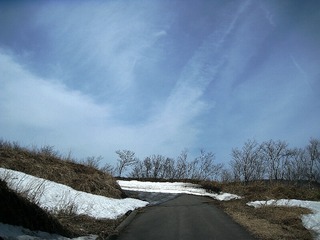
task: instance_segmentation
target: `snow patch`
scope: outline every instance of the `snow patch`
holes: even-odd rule
[[[116,219],[131,210],[145,206],[149,203],[147,202],[131,198],[121,199],[115,199],[89,193],[78,191],[68,186],[32,176],[21,172],[0,168],[0,178],[8,183],[8,187],[18,192],[23,192],[25,193],[42,208],[52,212],[66,209],[70,209],[77,214],[82,214],[99,219]]]
[[[237,195],[228,193],[209,193],[199,185],[190,183],[172,182],[146,182],[134,180],[130,181],[118,180],[118,184],[120,185],[123,190],[138,191],[149,192],[153,192],[170,193],[179,194],[179,193],[195,195],[212,197],[213,198],[221,201],[225,201],[233,199],[240,199],[241,197]]]
[[[302,221],[304,226],[309,230],[313,231],[317,234],[316,239],[320,240],[320,202],[318,201],[308,201],[292,199],[282,199],[278,200],[258,201],[256,201],[247,203],[248,206],[252,206],[256,208],[259,207],[272,205],[270,206],[278,206],[297,207],[301,207],[310,209],[313,213],[311,214],[307,214],[302,216]]]
[[[0,223],[0,237],[5,240],[10,240],[14,239],[23,240],[37,240],[41,239],[54,240],[68,240],[70,239],[56,234],[52,234],[40,231],[34,231],[18,226],[14,226],[6,224]],[[79,237],[77,238],[73,238],[73,240],[92,240],[97,239],[98,236],[94,235],[90,235],[90,236]]]

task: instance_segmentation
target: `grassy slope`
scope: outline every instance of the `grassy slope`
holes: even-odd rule
[[[0,167],[6,168],[23,172],[32,175],[67,185],[77,190],[88,192],[114,198],[123,198],[124,194],[120,187],[112,176],[93,167],[77,163],[68,159],[64,159],[50,147],[46,147],[38,150],[31,150],[9,142],[0,141]],[[22,197],[11,191],[9,193],[5,185],[1,183],[0,198],[10,196],[7,202],[3,200],[0,209],[1,214],[6,210],[7,217],[4,217],[2,222],[23,226],[29,228],[43,230],[50,232],[65,233],[64,235],[72,235],[76,236],[90,234],[100,235],[102,238],[108,235],[119,223],[123,219],[113,220],[98,220],[84,216],[76,216],[69,212],[61,212],[54,216],[47,213],[40,213],[38,209],[33,204],[26,200],[22,201]],[[15,216],[19,213],[24,216],[17,218],[13,217],[8,221],[3,220],[8,219],[10,215]],[[37,220],[39,214],[42,216],[42,222]],[[18,202],[17,206],[10,203]],[[56,227],[60,225],[63,228]]]
[[[38,230],[51,233],[57,233],[66,236],[71,237],[74,235],[64,227],[61,224],[58,220],[43,210],[35,204],[20,196],[13,191],[8,188],[5,182],[0,180],[0,194],[1,198],[0,205],[0,222],[13,225],[23,226],[31,230]]]
[[[122,198],[123,193],[120,187],[111,175],[100,171],[95,168],[77,163],[69,159],[65,160],[56,152],[51,147],[46,147],[39,150],[31,150],[6,142],[0,142],[0,167],[6,168],[23,172],[34,176],[39,177],[67,185],[77,190],[114,198]]]

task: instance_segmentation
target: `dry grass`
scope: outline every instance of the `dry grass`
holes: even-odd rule
[[[109,233],[113,233],[116,228],[126,217],[127,216],[124,216],[120,218],[115,220],[101,219],[95,219],[88,216],[82,215],[74,215],[58,214],[56,216],[60,223],[64,226],[70,231],[74,234],[78,236],[84,236],[93,234],[94,235],[98,235],[100,240],[101,239],[105,239],[111,234]]]
[[[250,207],[246,205],[247,200],[234,200],[236,201],[222,202],[218,203],[234,220],[247,229],[256,237],[259,239],[267,240],[288,239],[299,239],[312,240],[312,234],[302,226],[301,215],[310,213],[310,210],[296,207],[280,207],[268,206],[257,208]]]
[[[123,198],[125,195],[116,181],[110,174],[100,171],[92,164],[79,164],[69,157],[65,158],[63,157],[51,147],[36,148],[30,149],[22,147],[17,144],[0,140],[0,167],[20,171],[35,176],[57,182],[71,187],[77,190],[114,198]],[[76,236],[92,234],[100,236],[100,239],[104,239],[108,234],[112,232],[123,219],[111,220],[99,220],[85,216],[78,216],[73,213],[72,209],[69,211],[62,211],[54,214],[54,217],[48,213],[42,213],[43,217],[40,222],[35,218],[39,215],[34,213],[36,205],[31,203],[26,199],[12,192],[14,198],[25,199],[25,201],[17,207],[11,205],[10,201],[6,201],[6,203],[1,205],[0,213],[6,208],[7,215],[12,217],[12,221],[8,224],[19,225],[29,228],[44,230],[48,232],[55,232],[67,236]],[[17,214],[15,209],[28,209],[23,212]],[[0,199],[7,193],[1,191]],[[43,229],[42,222],[46,222],[46,227]],[[62,227],[62,230],[57,228],[56,226]],[[18,219],[24,219],[21,223]],[[3,185],[1,189],[6,189]]]
[[[38,177],[57,182],[71,187],[77,190],[114,198],[120,198],[124,196],[124,194],[120,187],[112,176],[93,167],[77,163],[71,159],[66,159],[60,156],[58,152],[54,151],[52,147],[44,147],[40,149],[29,149],[21,147],[18,144],[0,141],[0,167],[6,168],[19,171]]]
[[[238,200],[234,200],[226,202],[218,202],[216,203],[237,222],[244,227],[259,239],[267,240],[284,239],[313,239],[312,233],[306,229],[302,224],[301,215],[311,213],[309,209],[294,207],[286,207],[266,206],[259,208],[250,207],[245,204],[250,201],[274,199],[289,198],[315,200],[319,200],[319,187],[308,185],[301,185],[299,186],[292,183],[273,183],[263,182],[253,182],[246,185],[238,183],[221,184],[223,191],[239,194],[245,198]]]
[[[5,182],[0,180],[0,195],[1,199],[0,204],[0,222],[8,224],[23,226],[26,228],[33,230],[39,230],[51,233],[57,233],[66,236],[71,237],[75,235],[64,226],[54,217],[39,207],[35,204],[29,201],[8,188]]]
[[[303,182],[298,183],[294,182],[282,182],[257,181],[244,184],[239,182],[233,183],[229,183],[221,184],[221,189],[225,192],[231,192],[242,196],[251,201],[258,200],[281,199],[281,198],[288,199],[314,200],[320,200],[320,185],[315,183]]]

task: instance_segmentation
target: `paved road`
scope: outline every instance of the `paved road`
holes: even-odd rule
[[[129,225],[121,231],[117,240],[132,240],[136,239],[143,240],[208,240],[210,239],[219,240],[241,240],[253,240],[254,238],[240,226],[231,220],[231,218],[223,212],[223,211],[212,204],[214,200],[206,197],[187,195],[180,195],[174,199],[158,205],[145,208],[140,211]]]
[[[175,198],[181,195],[181,194],[166,193],[156,192],[151,192],[135,191],[131,191],[125,190],[126,195],[131,198],[134,198],[149,202],[148,206],[158,205],[162,203],[166,202]]]

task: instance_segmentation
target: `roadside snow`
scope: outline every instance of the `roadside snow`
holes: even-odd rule
[[[308,229],[315,232],[317,234],[316,239],[320,240],[320,202],[316,201],[307,201],[291,199],[281,199],[279,200],[257,201],[247,203],[247,205],[255,207],[255,208],[265,206],[271,205],[276,206],[284,206],[293,207],[293,206],[306,208],[310,209],[313,213],[311,214],[307,214],[302,216],[302,221],[304,226]]]
[[[120,185],[123,190],[136,191],[150,192],[173,193],[175,194],[180,193],[196,195],[204,196],[208,196],[216,199],[221,201],[225,201],[233,199],[238,199],[242,197],[233,194],[227,193],[220,193],[220,194],[205,192],[207,191],[199,186],[200,185],[190,183],[172,182],[174,183],[166,182],[145,182],[133,180],[131,181],[117,180],[118,184]]]
[[[123,215],[128,211],[148,205],[148,202],[131,198],[121,199],[114,199],[75,190],[71,187],[40,178],[35,177],[24,173],[8,169],[0,168],[0,179],[6,181],[9,188],[24,194],[42,208],[52,212],[69,209],[78,214],[84,214],[96,218],[115,219]],[[240,198],[239,196],[227,193],[216,194],[207,192],[198,185],[189,183],[160,183],[132,181],[117,181],[124,190],[151,192],[172,193],[178,194],[181,193],[213,197],[219,200],[227,200]],[[3,239],[35,240],[36,239],[52,239],[67,240],[68,238],[39,231],[34,231],[18,226],[13,226],[0,223],[0,237]],[[93,235],[76,238],[74,240],[88,240],[95,239],[98,237]]]
[[[10,240],[14,239],[23,240],[37,240],[41,239],[54,240],[68,240],[70,239],[56,234],[52,234],[40,231],[34,231],[18,226],[14,226],[6,224],[0,223],[0,237],[5,240]],[[72,239],[74,240],[92,240],[97,239],[98,236],[94,235],[90,235],[92,236],[87,236],[75,238]]]
[[[16,191],[25,193],[42,208],[52,212],[64,209],[68,209],[73,211],[77,214],[84,214],[99,219],[116,219],[129,211],[137,208],[146,206],[148,202],[143,201],[131,198],[121,199],[114,199],[75,190],[73,188],[47,180],[29,175],[21,172],[0,168],[0,178],[8,183],[8,187]]]

